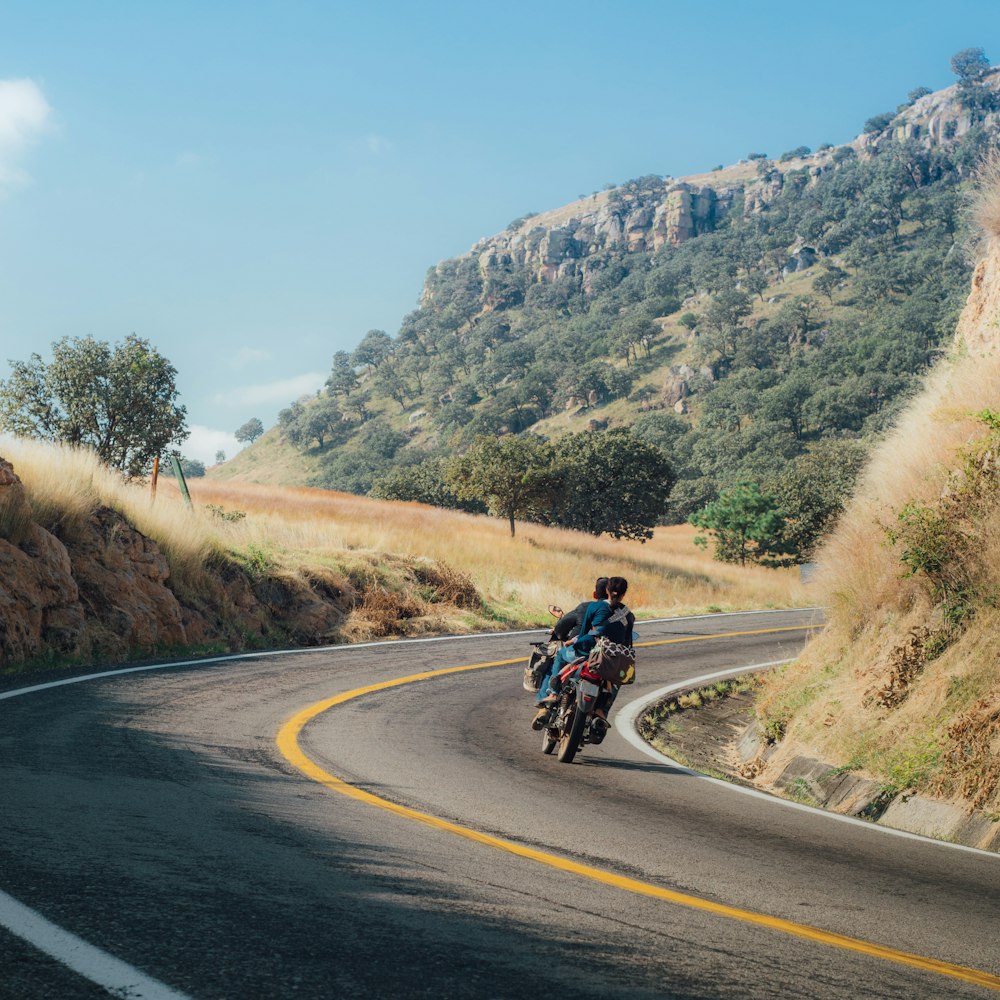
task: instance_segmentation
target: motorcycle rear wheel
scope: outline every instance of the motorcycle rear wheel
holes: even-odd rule
[[[585,713],[576,708],[570,725],[563,735],[559,745],[558,760],[563,763],[571,763],[582,743],[584,729],[587,717]]]

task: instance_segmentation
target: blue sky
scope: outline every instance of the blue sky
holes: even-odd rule
[[[680,175],[734,162],[754,150],[776,155],[792,147],[850,140],[869,116],[895,108],[918,84],[937,89],[954,82],[947,61],[958,49],[981,45],[994,63],[1000,62],[1000,4],[963,0],[825,4],[621,2],[393,3],[49,2],[4,0],[0,36],[0,378],[8,374],[7,358],[24,359],[67,334],[117,341],[132,332],[149,339],[175,364],[192,434],[184,453],[211,462],[217,449],[236,453],[231,431],[254,415],[270,426],[291,400],[322,385],[337,349],[352,349],[370,327],[395,333],[402,316],[416,305],[426,269],[528,212],[553,208],[611,183],[650,173]]]

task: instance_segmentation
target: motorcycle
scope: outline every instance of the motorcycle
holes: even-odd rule
[[[606,720],[594,715],[598,697],[605,682],[600,676],[590,670],[587,661],[575,665],[564,681],[557,705],[552,708],[543,729],[542,752],[549,755],[558,747],[557,759],[564,763],[571,763],[578,752],[587,744],[596,745],[602,743],[609,728]]]

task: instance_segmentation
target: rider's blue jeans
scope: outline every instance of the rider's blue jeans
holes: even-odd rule
[[[541,702],[544,698],[557,693],[560,688],[554,687],[553,684],[563,668],[578,657],[573,646],[561,646],[554,657],[548,672],[543,679],[537,693],[536,704]]]

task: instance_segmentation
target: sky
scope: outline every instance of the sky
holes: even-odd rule
[[[8,359],[49,358],[52,343],[68,335],[118,342],[131,333],[147,339],[173,363],[191,434],[181,451],[208,464],[239,449],[232,432],[253,416],[272,427],[281,408],[322,386],[337,350],[352,350],[369,328],[396,334],[402,317],[416,306],[427,269],[518,219],[640,175],[696,173],[746,156],[851,140],[868,117],[895,109],[917,85],[938,89],[954,83],[948,60],[959,49],[981,46],[994,64],[1000,63],[1000,4],[987,0],[773,4],[750,0],[573,2],[301,2],[60,2],[3,0],[0,34],[0,380],[9,374]]]

